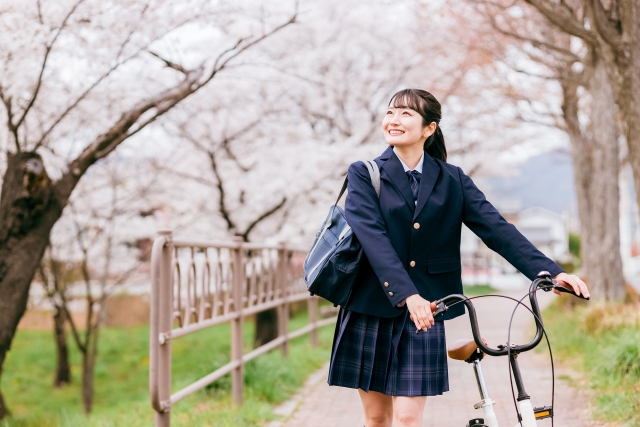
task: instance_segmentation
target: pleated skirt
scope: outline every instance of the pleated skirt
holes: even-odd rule
[[[347,311],[341,308],[338,316],[332,350],[328,380],[329,385],[379,392],[391,396],[431,396],[440,395],[449,390],[444,322],[438,321],[427,331],[422,331],[417,334],[415,324],[410,320],[408,310],[395,318],[385,318]]]

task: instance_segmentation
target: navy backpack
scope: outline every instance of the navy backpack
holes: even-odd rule
[[[317,295],[337,305],[345,306],[348,300],[355,281],[363,252],[361,245],[347,222],[344,210],[337,205],[347,187],[348,181],[347,176],[335,204],[331,206],[329,213],[316,235],[316,238],[304,262],[304,278],[307,288],[312,295]],[[373,161],[364,161],[370,175],[372,184],[378,196],[380,195],[380,175],[378,165]]]

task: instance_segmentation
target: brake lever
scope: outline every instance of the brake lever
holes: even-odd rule
[[[433,317],[435,318],[437,316],[442,314],[448,310],[448,308],[443,302],[439,301],[435,301],[436,310],[433,310]]]

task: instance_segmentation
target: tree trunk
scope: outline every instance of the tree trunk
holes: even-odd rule
[[[82,392],[82,396],[83,410],[85,414],[90,414],[92,410],[94,395],[94,388],[95,366],[97,358],[99,331],[99,324],[92,325],[94,326],[88,325],[87,332],[91,331],[86,340],[86,351],[83,355]]]
[[[65,311],[60,307],[56,306],[54,316],[54,334],[57,352],[57,364],[54,385],[57,389],[63,385],[71,383],[71,373],[69,359],[69,355],[66,332],[65,329]]]
[[[621,300],[624,296],[625,288],[620,251],[619,216],[619,163],[618,134],[615,115],[616,108],[614,94],[603,63],[596,52],[591,53],[591,63],[587,65],[586,73],[589,83],[590,101],[590,131],[586,134],[581,131],[578,119],[578,105],[577,84],[567,79],[561,79],[564,94],[563,111],[568,133],[571,141],[574,159],[574,170],[581,228],[582,243],[581,248],[584,271],[592,294],[595,298],[609,300]]]
[[[89,414],[92,409],[94,387],[93,389],[94,377],[94,360],[89,353],[84,354],[82,360],[83,367],[82,378],[82,400],[83,410],[85,414]]]
[[[11,414],[4,400],[2,393],[0,393],[0,419],[7,416]],[[1,354],[0,352],[0,367],[4,366],[3,365],[6,354],[6,352],[2,352]]]
[[[256,324],[254,344],[254,349],[278,337],[278,318],[277,309],[271,309],[258,313],[256,316]]]
[[[640,22],[639,18],[640,8],[640,0],[631,0],[622,2],[611,2],[606,12],[594,2],[589,4],[587,9],[589,18],[593,25],[599,52],[614,91],[614,95],[619,108],[622,125],[622,131],[627,142],[629,162],[633,172],[636,200],[640,201]],[[600,5],[601,0],[596,0]]]
[[[60,203],[59,197],[55,196],[40,156],[36,153],[20,152],[7,155],[7,166],[0,196],[0,373],[19,321],[26,309],[30,285],[46,247],[51,229],[62,213],[62,209],[69,196],[64,197],[64,203]],[[0,419],[9,414],[0,394]]]
[[[636,200],[640,201],[640,51],[636,56],[638,64],[634,66],[630,66],[622,71],[622,81],[618,88],[616,96],[622,120],[623,130],[627,144],[629,162],[633,172]],[[609,75],[617,75],[616,71],[611,70],[611,65]]]

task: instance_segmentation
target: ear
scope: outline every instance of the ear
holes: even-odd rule
[[[423,137],[428,138],[435,132],[437,126],[436,122],[432,122],[427,126],[425,127],[422,135]]]

